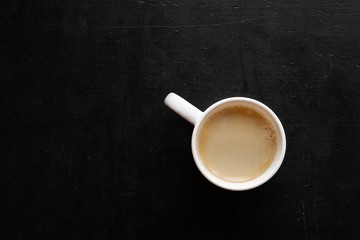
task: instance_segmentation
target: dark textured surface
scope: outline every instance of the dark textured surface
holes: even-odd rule
[[[0,3],[0,110],[0,190],[0,239],[188,239],[192,237],[223,239],[357,239],[360,235],[360,139],[360,40],[360,4],[356,1],[249,1],[216,0],[150,1],[103,0],[25,1],[12,0]],[[240,192],[225,191],[210,184],[198,171],[192,159],[190,144],[192,126],[164,106],[163,99],[172,90],[203,110],[217,100],[232,96],[248,96],[262,101],[274,110],[282,121],[287,134],[288,148],[284,164],[274,178],[255,190]]]

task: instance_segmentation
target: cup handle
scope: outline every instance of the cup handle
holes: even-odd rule
[[[194,125],[200,120],[203,114],[204,113],[190,103],[178,95],[174,93],[169,93],[166,97],[164,101],[165,105],[166,105],[182,117],[189,122]]]

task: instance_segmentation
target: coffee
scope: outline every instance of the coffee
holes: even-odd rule
[[[271,124],[262,114],[251,108],[244,106],[231,106],[216,110],[204,119],[200,127],[198,137],[198,148],[200,157],[208,170],[218,177],[226,181],[233,182],[244,182],[256,178],[266,171],[273,161],[276,152],[277,144],[276,134]]]

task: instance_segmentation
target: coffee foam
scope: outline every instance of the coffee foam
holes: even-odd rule
[[[276,153],[277,143],[276,134],[271,124],[262,114],[251,108],[244,106],[230,106],[215,110],[202,122],[197,139],[198,143],[199,154],[205,166],[216,176],[230,182],[244,182],[258,177],[268,169],[272,162]]]

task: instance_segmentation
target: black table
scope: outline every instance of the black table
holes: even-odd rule
[[[212,239],[358,239],[360,235],[360,125],[360,27],[360,3],[356,1],[247,1],[213,0],[156,1],[103,0],[25,1],[15,0],[0,4],[1,28],[0,42],[1,86],[0,217],[0,239],[188,239],[194,237]],[[190,146],[192,126],[162,104],[168,92],[176,92],[203,110],[216,101],[230,96],[246,96],[262,101],[276,112],[286,129],[288,147],[284,162],[278,173],[266,184],[253,190],[242,192],[227,191],[210,184],[198,171],[193,161]]]

